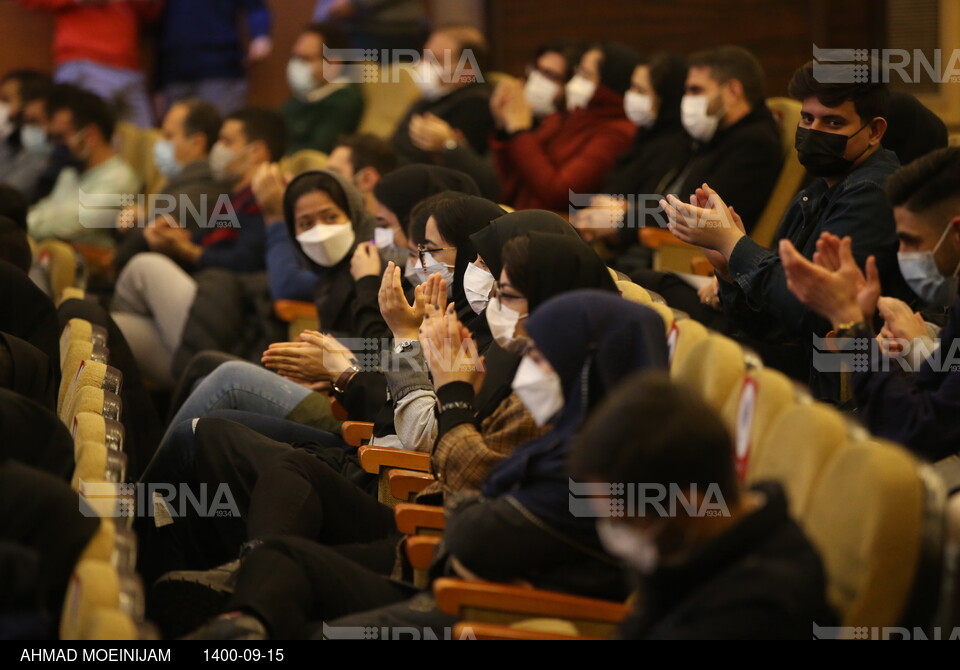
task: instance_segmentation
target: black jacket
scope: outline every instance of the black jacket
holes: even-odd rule
[[[488,138],[494,127],[494,122],[489,107],[491,91],[487,84],[476,83],[457,89],[436,100],[431,101],[423,98],[413,103],[398,126],[391,140],[402,162],[407,163],[432,163],[431,156],[413,145],[409,137],[409,123],[413,115],[431,113],[445,121],[456,130],[460,131],[474,151],[482,155],[487,154]]]
[[[691,158],[671,181],[675,183],[680,179],[680,189],[667,191],[675,194],[684,201],[705,182],[718,192],[726,204],[734,207],[743,220],[748,234],[759,218],[774,188],[782,166],[783,149],[776,123],[769,109],[761,102],[746,116],[729,127],[717,130],[710,142],[695,144]]]
[[[852,236],[852,253],[862,268],[869,255],[875,255],[884,294],[915,303],[916,297],[901,278],[896,255],[898,244],[892,212],[882,187],[886,177],[900,166],[892,151],[880,149],[830,189],[822,179],[816,180],[794,198],[775,235],[774,250],[781,239],[789,239],[805,258],[812,260],[821,232],[829,232],[841,237]],[[725,312],[735,317],[739,326],[752,336],[763,337],[769,341],[796,342],[811,356],[810,387],[819,398],[837,400],[840,381],[835,374],[815,369],[812,362],[813,348],[812,336],[824,336],[830,329],[830,324],[799,301],[788,288],[782,264],[777,253],[763,248],[747,236],[738,242],[729,259],[729,270],[735,282],[720,281],[720,296]]]
[[[767,497],[764,505],[681,563],[660,567],[641,583],[642,595],[635,610],[622,624],[619,635],[628,639],[810,639],[814,627],[835,625],[835,616],[826,603],[826,578],[818,553],[788,512],[786,499],[779,485],[767,484],[756,488]]]

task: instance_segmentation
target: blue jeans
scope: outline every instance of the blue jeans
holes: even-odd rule
[[[216,410],[238,410],[283,419],[313,391],[305,388],[255,364],[243,361],[230,361],[220,365],[199,383],[172,419],[167,435],[178,425],[191,419],[205,416]]]

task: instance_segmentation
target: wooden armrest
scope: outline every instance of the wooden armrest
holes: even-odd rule
[[[391,469],[387,473],[391,494],[399,500],[409,500],[411,495],[418,493],[435,481],[435,477],[431,474],[426,472],[415,471],[399,469]]]
[[[440,578],[434,582],[434,594],[439,610],[456,617],[467,607],[537,616],[583,619],[612,623],[618,623],[626,617],[630,608],[623,603],[613,602],[554,592],[490,582],[472,582],[449,578]]]
[[[411,535],[406,538],[404,543],[406,554],[411,565],[414,569],[421,570],[425,570],[429,568],[434,556],[434,550],[441,540],[439,536],[415,535]]]
[[[273,303],[274,314],[281,320],[288,323],[298,318],[318,318],[317,308],[314,303],[290,300],[278,300]]]
[[[397,527],[402,534],[415,535],[423,528],[440,529],[445,528],[445,517],[442,507],[409,503],[400,503],[394,508]]]
[[[452,639],[457,640],[603,640],[599,637],[577,636],[535,630],[531,630],[504,625],[472,621],[465,621],[455,624],[453,631]]]
[[[344,441],[349,445],[355,447],[359,447],[372,438],[374,424],[367,422],[344,421],[341,427],[341,434]]]
[[[410,451],[393,447],[389,447],[370,445],[364,445],[358,451],[361,465],[366,472],[374,474],[379,474],[381,468],[398,468],[423,472],[430,472],[430,455],[425,453]]]
[[[704,256],[697,256],[691,260],[691,269],[692,273],[701,276],[713,276],[715,269],[711,262]]]
[[[644,227],[639,229],[638,234],[641,244],[648,248],[655,250],[665,245],[695,248],[695,246],[682,241],[675,237],[668,229],[656,227]]]
[[[343,421],[348,420],[349,416],[345,407],[334,397],[330,395],[330,405],[333,416],[337,419]]]

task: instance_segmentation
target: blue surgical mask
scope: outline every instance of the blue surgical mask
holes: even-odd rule
[[[52,148],[45,130],[40,126],[29,124],[24,124],[20,130],[20,136],[21,144],[25,150],[31,153],[36,153],[41,154],[49,152]]]
[[[175,150],[173,144],[168,140],[161,139],[156,141],[153,148],[153,156],[155,164],[162,175],[168,179],[176,177],[180,172],[182,167],[175,158]]]
[[[947,307],[958,297],[958,275],[960,268],[959,263],[952,276],[947,277],[941,274],[936,263],[935,254],[946,238],[951,228],[948,224],[937,244],[932,251],[912,252],[898,252],[898,261],[901,273],[910,288],[923,300],[932,306]]]

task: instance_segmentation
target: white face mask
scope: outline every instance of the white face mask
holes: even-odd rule
[[[936,264],[935,253],[943,243],[952,228],[948,226],[932,251],[912,252],[898,252],[897,256],[901,274],[908,285],[919,297],[932,306],[947,307],[958,297],[958,291],[960,264],[956,268],[953,275],[946,277],[941,274]]]
[[[512,389],[517,395],[531,415],[537,425],[541,427],[545,425],[563,409],[564,401],[561,381],[556,372],[545,373],[529,356],[524,356],[518,368],[512,384]]]
[[[568,110],[572,111],[581,108],[585,108],[594,95],[597,87],[597,84],[580,75],[576,75],[568,81],[565,87],[566,105]]]
[[[653,111],[653,96],[645,94],[630,90],[624,95],[624,108],[625,114],[629,120],[639,127],[648,127],[652,125],[656,119],[656,115]]]
[[[342,224],[326,225],[319,224],[308,230],[298,234],[296,238],[306,256],[319,265],[325,267],[332,267],[344,259],[355,241],[355,235],[351,222]]]
[[[722,115],[722,110],[714,115],[708,115],[709,99],[706,95],[687,95],[682,96],[681,107],[681,118],[682,124],[690,136],[701,142],[708,142],[713,138]]]
[[[243,175],[243,170],[236,170],[230,166],[236,160],[238,153],[228,148],[219,141],[214,144],[211,150],[208,159],[213,176],[216,180],[224,182],[235,182]]]
[[[415,82],[420,90],[422,97],[429,101],[437,100],[444,94],[444,87],[441,75],[431,59],[426,59],[421,60],[414,77]]]
[[[311,65],[298,58],[291,58],[288,62],[286,74],[288,84],[295,95],[301,97],[305,97],[318,87]]]
[[[448,297],[452,296],[453,288],[453,266],[438,262],[429,252],[424,254],[424,259],[426,262],[426,267],[423,267],[418,258],[417,266],[423,269],[427,277],[434,274],[440,274],[446,283]]]
[[[182,169],[175,157],[175,149],[172,143],[168,140],[161,139],[154,143],[153,152],[154,163],[162,175],[168,179],[172,179],[178,175]]]
[[[408,282],[414,287],[426,282],[427,278],[426,272],[423,269],[418,260],[408,256],[406,263],[404,275]]]
[[[409,251],[399,248],[394,243],[394,229],[378,227],[374,229],[374,243],[384,264],[391,261],[399,267],[405,265],[409,256]]]
[[[659,561],[659,550],[654,538],[657,533],[643,532],[607,518],[602,518],[597,521],[596,528],[601,543],[608,553],[621,559],[626,564],[644,574],[651,574],[656,568]]]
[[[488,304],[485,314],[491,334],[499,346],[505,350],[520,354],[526,348],[527,338],[514,336],[519,320],[528,315],[522,315],[515,310],[503,305],[501,300],[491,300]]]
[[[464,291],[471,308],[476,314],[480,314],[487,307],[489,300],[489,295],[495,281],[493,276],[490,272],[483,270],[472,263],[469,263],[466,268],[463,279]]]
[[[561,86],[549,79],[537,70],[532,70],[528,76],[524,86],[524,96],[527,102],[531,107],[535,116],[542,117],[556,112],[556,101],[561,91]]]

